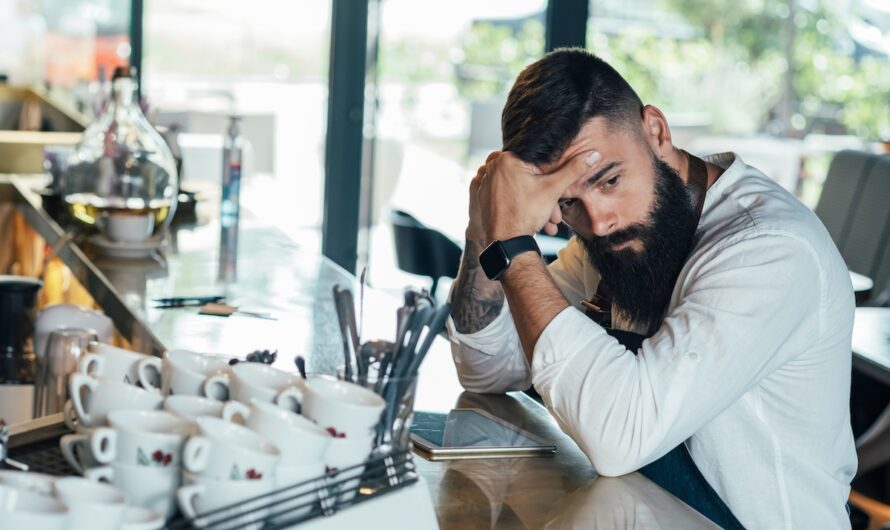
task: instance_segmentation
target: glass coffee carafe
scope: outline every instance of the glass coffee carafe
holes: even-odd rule
[[[112,95],[104,111],[88,126],[70,158],[64,180],[65,202],[76,220],[90,227],[94,227],[110,240],[128,243],[140,242],[159,235],[173,216],[178,192],[178,179],[174,157],[162,137],[151,125],[143,113],[136,98],[136,82],[130,68],[116,68],[112,84]]]

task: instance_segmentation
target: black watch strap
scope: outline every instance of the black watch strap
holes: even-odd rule
[[[498,280],[509,267],[515,257],[525,252],[535,251],[540,257],[541,253],[533,236],[528,235],[524,235],[501,241],[494,241],[485,248],[480,255],[480,264],[487,277],[491,280]]]

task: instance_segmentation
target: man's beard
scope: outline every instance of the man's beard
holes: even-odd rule
[[[602,237],[594,236],[586,245],[589,259],[601,274],[601,279],[620,315],[631,322],[637,330],[645,329],[647,335],[653,334],[661,325],[678,276],[693,247],[698,218],[691,194],[675,170],[664,162],[653,157],[653,170],[655,177],[654,201],[645,222],[636,224]],[[629,247],[613,251],[613,246],[635,240],[641,243],[641,252]]]

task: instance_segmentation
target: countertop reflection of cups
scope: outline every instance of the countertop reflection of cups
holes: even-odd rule
[[[75,304],[55,304],[44,307],[37,313],[35,323],[34,350],[39,357],[44,354],[49,333],[60,327],[71,327],[91,329],[96,332],[99,342],[108,343],[114,342],[114,327],[110,318],[100,311]]]
[[[382,397],[372,391],[355,384],[325,377],[314,377],[306,381],[302,404],[302,414],[314,421],[323,428],[333,430],[332,434],[336,437],[365,437],[376,426],[385,407],[385,403]]]
[[[203,479],[228,480],[259,480],[272,476],[281,456],[279,448],[265,437],[242,426],[211,417],[200,417],[196,420],[199,435],[191,437],[186,443],[183,453],[184,468]]]
[[[179,469],[149,467],[121,464],[114,462],[108,465],[95,468],[86,471],[84,476],[90,480],[101,481],[108,481],[125,495],[130,503],[158,512],[168,519],[174,515],[176,511],[175,499],[176,491],[181,484],[181,473]]]
[[[69,384],[71,400],[78,419],[78,425],[85,427],[94,427],[104,425],[106,421],[108,413],[114,410],[152,410],[160,408],[163,398],[159,393],[146,390],[122,382],[101,378],[97,379],[77,372],[71,376]]]
[[[269,511],[270,500],[266,498],[250,500],[272,492],[275,485],[274,479],[270,477],[262,480],[215,480],[187,474],[184,485],[177,491],[177,500],[182,514],[191,521],[196,527],[215,526],[220,524],[231,525],[238,528],[258,530],[264,526],[264,521]],[[201,517],[197,515],[211,512],[211,516]]]
[[[301,377],[271,367],[262,363],[242,362],[231,367],[231,372],[218,374],[208,379],[206,387],[209,391],[213,389],[214,393],[227,392],[230,399],[249,404],[254,399],[275,403],[282,407],[295,412],[299,411],[300,404],[304,382]]]
[[[3,528],[17,529],[26,528],[30,530],[64,530],[68,528],[68,509],[62,502],[57,499],[30,491],[0,484],[0,522]]]
[[[223,400],[228,399],[227,388],[218,387],[208,388],[207,382],[210,377],[222,373],[227,373],[230,369],[228,361],[222,358],[184,350],[171,350],[166,353],[164,359],[162,367],[162,394],[166,396],[173,395],[187,395],[204,396],[212,399]]]
[[[152,235],[155,224],[155,217],[153,213],[139,213],[135,211],[126,213],[113,214],[106,216],[104,224],[105,232],[108,238],[115,241],[126,242],[141,242],[146,240]]]
[[[280,466],[314,463],[321,462],[326,450],[332,439],[331,435],[307,418],[267,402],[253,398],[249,406],[237,401],[230,401],[225,405],[222,416],[224,420],[229,421],[240,415],[245,421],[246,427],[266,437],[277,446],[281,452]]]
[[[126,499],[115,487],[78,477],[66,477],[59,479],[56,483],[56,496],[68,507],[69,513],[66,530],[118,530],[128,503]]]
[[[187,438],[194,430],[193,423],[169,412],[156,410],[119,410],[108,413],[108,423],[118,436],[113,461],[122,464],[150,467],[177,468],[182,466],[182,450]]]
[[[90,376],[107,378],[131,384],[139,383],[145,389],[155,388],[160,389],[161,370],[162,360],[157,357],[116,347],[98,342],[91,342],[88,346],[88,353],[81,358],[79,365],[79,372]]]
[[[172,413],[187,420],[194,421],[201,416],[206,416],[221,417],[222,415],[225,402],[204,397],[187,395],[172,395],[165,398],[162,409]]]

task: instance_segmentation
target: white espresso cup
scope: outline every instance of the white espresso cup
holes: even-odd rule
[[[133,243],[147,240],[152,234],[155,224],[155,215],[152,213],[142,213],[132,212],[130,213],[121,213],[108,215],[105,219],[104,226],[105,232],[109,239],[116,241]]]
[[[165,355],[162,370],[162,394],[166,396],[173,395],[187,395],[202,396],[218,400],[224,400],[228,399],[227,389],[215,387],[208,393],[206,385],[208,378],[219,373],[227,373],[230,368],[228,361],[222,358],[184,350],[170,350]]]
[[[227,421],[233,421],[237,415],[243,418],[247,427],[253,431],[265,436],[277,446],[281,452],[280,466],[283,466],[321,462],[332,438],[330,434],[305,417],[267,402],[253,398],[249,406],[237,401],[228,401],[223,410],[222,418]]]
[[[222,415],[225,402],[204,397],[185,395],[172,395],[165,398],[162,408],[180,417],[193,421],[198,417],[205,416],[221,417]]]
[[[146,390],[118,381],[102,378],[98,379],[79,373],[75,373],[69,379],[69,391],[74,409],[77,415],[78,425],[85,427],[93,427],[100,426],[105,424],[108,413],[114,410],[149,410],[158,409],[163,401],[163,397],[159,393]],[[89,404],[89,410],[85,410],[84,402]],[[82,394],[82,390],[86,390],[86,400]]]
[[[120,348],[97,342],[91,342],[88,347],[88,353],[79,360],[79,371],[87,375],[120,381],[130,384],[138,383],[145,389],[160,388],[161,368],[162,362],[160,358]]]
[[[166,522],[165,517],[160,513],[140,506],[128,505],[124,513],[119,530],[160,530],[165,526]]]
[[[377,424],[385,407],[385,402],[382,397],[372,391],[355,384],[325,377],[313,377],[306,381],[301,413],[329,431],[336,438],[366,437]]]
[[[64,530],[68,528],[68,509],[62,502],[57,499],[30,491],[0,484],[0,528],[38,530]]]
[[[302,378],[260,363],[248,362],[242,362],[233,366],[230,372],[218,374],[208,379],[207,388],[220,389],[213,392],[227,392],[230,399],[245,403],[249,403],[253,399],[275,403],[282,407],[295,412],[299,411],[299,404],[302,397],[302,390],[304,383]]]
[[[259,529],[263,527],[265,519],[269,512],[270,498],[251,499],[273,492],[275,481],[271,478],[260,480],[212,480],[193,475],[187,475],[185,479],[186,485],[178,489],[177,498],[181,513],[197,527],[214,526],[221,524],[244,529]],[[209,512],[216,512],[206,518],[198,515]]]
[[[373,447],[374,433],[361,437],[333,438],[323,459],[329,475],[326,481],[328,485],[328,492],[330,499],[326,502],[335,502],[338,498],[340,502],[349,502],[355,495],[360,482],[360,478],[365,469],[364,462],[368,459]]]
[[[188,436],[193,434],[194,428],[192,422],[165,411],[121,410],[108,413],[108,424],[117,434],[114,461],[121,464],[167,468],[177,468],[182,466],[182,450]]]
[[[12,488],[24,490],[43,495],[54,495],[55,489],[55,483],[58,477],[46,474],[33,472],[23,472],[15,470],[0,470],[0,485],[5,485]]]
[[[200,435],[190,437],[186,443],[183,454],[184,468],[203,479],[220,480],[259,480],[272,477],[281,455],[277,446],[265,437],[242,426],[212,417],[199,417],[196,421]]]
[[[63,456],[70,466],[78,473],[83,474],[87,469],[113,462],[116,452],[117,434],[114,430],[104,427],[98,427],[91,429],[81,429],[77,434],[68,434],[61,437],[60,442],[60,449]]]
[[[318,498],[318,491],[325,483],[325,464],[321,461],[316,462],[294,465],[285,465],[276,467],[275,484],[275,492],[270,501],[274,503],[276,513],[281,513],[280,516],[271,518],[273,523],[282,523],[297,517],[301,517],[310,511]]]
[[[91,480],[99,481],[103,480],[109,482],[123,493],[130,503],[158,512],[168,519],[176,513],[175,497],[176,491],[181,484],[181,469],[150,467],[119,464],[114,462],[108,465],[95,468],[86,471],[84,476]]]
[[[114,487],[79,477],[66,477],[59,479],[56,483],[56,495],[68,508],[69,512],[67,530],[117,530],[120,526],[127,504],[126,498]]]

